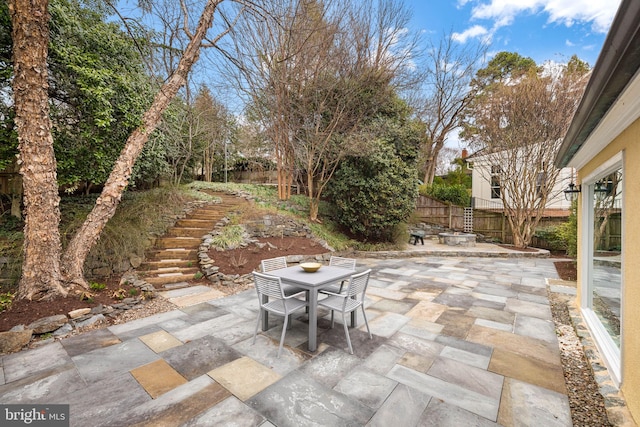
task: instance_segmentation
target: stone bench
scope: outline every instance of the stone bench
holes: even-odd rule
[[[476,235],[468,233],[439,233],[439,243],[444,244],[452,246],[475,247],[476,243]]]

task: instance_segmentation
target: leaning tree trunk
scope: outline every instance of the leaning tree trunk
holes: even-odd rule
[[[59,200],[56,175],[56,165],[49,113],[47,60],[49,36],[48,0],[11,0],[9,7],[12,25],[14,64],[13,86],[19,154],[20,172],[22,176],[25,218],[22,274],[17,295],[18,299],[45,300],[67,293],[60,283],[60,236],[58,228],[60,219]]]
[[[84,278],[83,265],[90,250],[97,241],[108,220],[113,216],[120,201],[123,192],[128,184],[135,161],[141,152],[150,134],[155,130],[161,119],[162,114],[185,81],[192,66],[198,58],[201,46],[205,36],[212,24],[215,10],[222,0],[209,0],[206,5],[200,18],[197,28],[183,54],[176,70],[162,87],[156,96],[149,110],[144,114],[142,123],[129,137],[94,207],[81,227],[74,236],[62,257],[62,273],[65,284],[70,285],[76,284],[87,288],[88,286]]]

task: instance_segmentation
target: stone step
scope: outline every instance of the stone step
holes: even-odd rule
[[[189,282],[199,270],[197,250],[202,242],[202,237],[212,231],[217,223],[232,209],[246,203],[245,200],[225,194],[215,193],[214,196],[222,198],[222,203],[210,204],[196,207],[186,217],[179,220],[161,237],[157,239],[154,249],[147,252],[147,260],[137,269],[144,275],[144,279],[152,285],[166,289],[172,289],[184,287],[189,287]]]
[[[226,211],[216,211],[212,210],[206,211],[202,209],[193,212],[187,215],[185,219],[196,219],[214,221],[218,221],[226,215]]]
[[[189,248],[171,248],[159,249],[157,248],[148,252],[147,262],[151,262],[155,260],[172,259],[192,260],[197,261],[197,249]]]
[[[169,283],[163,284],[160,288],[161,290],[166,291],[180,289],[189,288],[193,286],[190,283],[186,282],[172,282],[174,283]]]
[[[152,270],[148,270],[144,271],[145,278],[146,277],[163,276],[167,276],[179,274],[192,275],[199,271],[199,268],[196,266],[189,267],[167,266]]]
[[[202,242],[201,238],[185,237],[161,237],[156,240],[155,247],[165,249],[174,248],[197,249]]]
[[[213,225],[208,228],[201,228],[179,227],[173,227],[167,230],[165,236],[168,237],[181,237],[179,236],[201,238],[206,234],[210,233],[213,229]]]
[[[175,223],[174,227],[183,228],[202,228],[212,230],[215,225],[218,221],[218,219],[214,220],[192,219],[180,219]]]
[[[144,271],[157,270],[162,268],[173,267],[188,268],[197,265],[197,261],[190,259],[183,259],[168,258],[164,259],[154,260],[149,260],[142,263],[139,269]]]
[[[163,285],[180,282],[186,282],[194,278],[194,273],[190,274],[175,273],[175,274],[166,275],[158,276],[145,276],[144,280],[151,284],[155,286],[158,285]]]

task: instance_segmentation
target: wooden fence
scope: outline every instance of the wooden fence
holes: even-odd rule
[[[426,196],[419,196],[416,205],[416,216],[423,222],[443,226],[458,231],[464,231],[464,208],[444,203]],[[482,206],[484,208],[473,208],[473,232],[484,236],[489,239],[494,239],[506,244],[514,243],[511,229],[502,209]],[[560,225],[566,221],[566,217],[544,217],[539,221],[538,228],[546,228]],[[549,243],[534,236],[530,246],[549,249]]]
[[[455,230],[463,230],[464,226],[464,208],[458,206],[447,204],[429,197],[420,195],[418,198],[416,205],[416,214],[422,222],[440,225]]]

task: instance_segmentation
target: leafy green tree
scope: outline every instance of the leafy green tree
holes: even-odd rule
[[[0,3],[0,170],[7,168],[15,159],[17,152],[17,135],[14,128],[14,110],[9,102],[11,77],[13,72],[11,40],[11,25],[8,7],[8,2],[4,1]]]
[[[532,70],[537,70],[538,67],[534,60],[529,57],[522,57],[519,53],[502,51],[494,56],[487,66],[477,71],[473,84],[481,88],[483,88],[493,83],[507,79],[514,79],[523,75]]]
[[[48,7],[51,17],[49,23],[50,37],[48,58],[50,113],[57,163],[58,184],[69,189],[83,188],[88,192],[92,186],[104,183],[128,135],[140,122],[141,115],[152,101],[152,82],[146,73],[141,53],[149,56],[149,44],[144,34],[139,34],[134,39],[115,24],[106,22],[108,17],[97,8],[89,8],[77,0],[52,0]],[[7,102],[0,99],[0,170],[10,163],[17,153],[17,137],[13,124],[13,105]],[[8,10],[5,1],[0,6],[0,92],[10,96],[11,56],[12,49]],[[167,169],[156,162],[142,162],[136,168],[131,185],[141,178],[155,180],[154,171]],[[157,147],[141,156],[158,160]]]
[[[94,9],[83,7],[78,0],[52,0],[49,9],[51,13],[50,30],[51,39],[48,60],[51,81],[49,93],[53,126],[54,145],[58,166],[58,184],[75,187],[82,185],[88,191],[92,185],[101,184],[105,182],[129,134],[139,125],[142,114],[151,102],[151,80],[145,72],[145,68],[140,54],[149,55],[147,39],[141,33],[134,39],[113,23],[108,23],[105,15]],[[142,167],[138,166],[139,175],[147,174]]]

